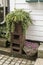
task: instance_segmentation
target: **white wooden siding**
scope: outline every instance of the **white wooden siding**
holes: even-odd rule
[[[31,3],[27,3],[26,0],[16,0],[16,8],[19,9],[23,9],[28,12],[30,12],[31,17],[33,22],[34,23],[30,26],[29,27],[27,30],[26,35],[26,39],[39,41],[43,41],[43,2]]]
[[[13,11],[14,11],[15,4],[15,0],[10,0],[10,12]]]
[[[38,26],[40,25],[32,25],[30,26],[29,26],[27,31],[39,31],[43,32],[43,25]],[[26,31],[26,33],[27,33],[27,32]]]
[[[3,7],[4,5],[4,1],[5,3],[6,8],[8,6],[7,2],[8,0],[3,1],[5,0],[0,0],[0,5],[1,3],[0,7]]]
[[[26,39],[31,40],[39,41],[43,42],[43,37],[36,36],[26,35]]]

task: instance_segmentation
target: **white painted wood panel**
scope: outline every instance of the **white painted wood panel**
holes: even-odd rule
[[[2,0],[0,0],[0,4],[2,4]]]
[[[43,6],[42,8],[43,4],[43,2],[37,3],[39,2],[35,3],[27,3],[27,9],[29,9],[30,8],[32,10],[43,10]],[[28,7],[29,5],[29,8]]]
[[[28,30],[27,35],[35,36],[38,36],[43,37],[43,31],[29,31]]]
[[[34,25],[37,25],[40,26],[38,25],[43,26],[43,20],[34,20],[32,21]]]
[[[14,0],[10,0],[10,11],[14,11],[15,5],[15,1]]]
[[[33,15],[43,15],[43,10],[32,10],[30,14]]]
[[[32,36],[26,35],[26,39],[30,40],[41,41],[43,42],[43,37],[37,36]]]
[[[4,5],[4,1],[5,3],[6,8],[8,6],[7,1],[9,0],[0,0],[0,7],[3,7]]]
[[[16,0],[16,3],[26,3],[26,0]]]
[[[25,5],[27,7],[27,9],[31,9],[31,10],[43,10],[43,7],[42,7],[43,6],[43,3],[42,4],[39,4],[39,3],[16,3],[16,9],[18,7],[19,8],[20,6],[22,7],[21,5],[23,5],[24,6]],[[19,6],[19,7],[18,6]],[[26,9],[26,8],[25,9]]]
[[[16,3],[16,9],[24,9],[22,10],[27,9],[27,4],[25,3]]]
[[[27,31],[29,32],[30,31],[42,31],[43,33],[43,25],[38,26],[40,25],[32,25],[30,26],[29,26]],[[27,34],[28,34],[28,33],[27,32]]]
[[[43,20],[43,16],[37,15],[31,15],[32,20],[40,20],[38,21]]]
[[[28,12],[30,12],[31,17],[32,19],[33,25],[29,26],[29,27],[26,33],[26,39],[32,40],[43,41],[43,2],[32,3],[28,3],[24,0],[16,0],[16,8],[18,9],[22,9]]]

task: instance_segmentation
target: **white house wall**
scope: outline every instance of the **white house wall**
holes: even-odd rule
[[[28,12],[30,12],[31,18],[32,18],[33,24],[31,26],[30,25],[26,33],[26,39],[29,39],[29,40],[37,40],[37,41],[43,41],[43,2],[40,3],[40,2],[37,2],[37,3],[27,3],[26,0],[15,0],[14,4],[15,5],[14,8],[17,8],[17,9],[22,9]],[[11,5],[11,8],[13,5]],[[14,0],[12,2],[14,1]],[[11,3],[11,4],[13,4]],[[13,8],[12,8],[13,9]]]
[[[14,11],[14,6],[15,8],[14,3],[15,5],[15,0],[10,0],[10,11]]]
[[[9,0],[0,0],[0,7],[3,7],[5,3],[6,8],[8,6],[7,1]]]

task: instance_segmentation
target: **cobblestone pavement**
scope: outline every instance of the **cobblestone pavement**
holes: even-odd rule
[[[21,58],[12,57],[4,55],[1,55],[0,53],[0,65],[34,65],[35,61],[33,61]]]

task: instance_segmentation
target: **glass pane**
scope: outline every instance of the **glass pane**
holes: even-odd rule
[[[26,2],[38,2],[38,0],[26,0]]]
[[[41,2],[43,2],[43,0],[38,0]]]
[[[0,21],[1,23],[4,19],[4,11],[3,7],[0,7]]]

